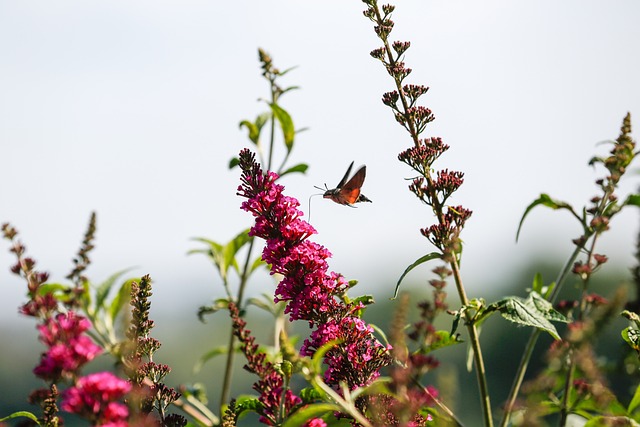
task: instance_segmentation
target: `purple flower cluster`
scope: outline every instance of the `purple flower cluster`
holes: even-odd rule
[[[290,320],[307,320],[311,327],[320,325],[304,343],[301,352],[305,355],[311,355],[326,343],[333,340],[339,340],[340,344],[326,354],[325,361],[328,367],[324,377],[328,384],[335,386],[345,380],[351,389],[366,385],[379,376],[379,370],[390,363],[389,350],[374,337],[372,328],[355,315],[363,306],[359,303],[346,303],[338,298],[349,288],[348,282],[340,274],[329,272],[327,260],[332,254],[324,247],[306,239],[317,232],[312,226],[301,218],[303,214],[298,208],[300,202],[283,194],[284,187],[276,182],[278,175],[272,172],[263,173],[253,154],[245,149],[240,154],[240,166],[243,171],[241,179],[242,185],[238,187],[238,195],[248,199],[242,203],[242,208],[255,216],[255,225],[251,228],[250,235],[260,237],[267,241],[261,258],[270,265],[271,274],[280,273],[285,277],[276,288],[275,301],[287,301],[285,312],[290,314]]]
[[[77,414],[92,421],[92,425],[107,427],[128,427],[127,419],[129,412],[127,406],[117,401],[131,391],[131,384],[127,381],[119,378],[109,372],[99,372],[80,378],[75,385],[64,392],[61,408],[68,412]]]
[[[54,317],[45,319],[44,323],[38,326],[40,341],[48,347],[47,352],[43,353],[39,364],[34,369],[34,374],[41,378],[55,382],[62,378],[73,378],[82,366],[93,359],[103,351],[83,333],[90,328],[91,324],[87,319],[72,312],[58,314]]]

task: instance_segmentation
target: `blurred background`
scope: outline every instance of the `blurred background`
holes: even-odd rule
[[[389,75],[368,53],[380,45],[359,1],[329,0],[309,3],[291,0],[218,2],[206,1],[45,1],[15,2],[0,0],[0,223],[12,222],[39,268],[49,272],[52,281],[65,281],[93,210],[97,212],[97,241],[88,275],[96,284],[125,267],[137,276],[149,273],[155,281],[151,315],[157,324],[153,334],[165,343],[156,360],[174,367],[167,384],[203,381],[215,406],[221,362],[212,362],[195,375],[191,368],[205,350],[226,343],[228,319],[221,313],[202,324],[196,318],[197,308],[224,294],[219,277],[205,256],[187,256],[188,250],[202,247],[190,239],[200,236],[225,242],[250,225],[250,215],[239,210],[239,169],[228,170],[228,160],[249,143],[238,122],[264,112],[269,89],[259,69],[258,46],[270,53],[280,70],[296,66],[281,83],[301,87],[280,100],[298,128],[309,128],[298,135],[290,163],[309,163],[308,174],[286,176],[287,193],[300,199],[304,211],[316,185],[335,186],[351,161],[368,166],[363,192],[374,202],[352,210],[319,198],[312,199],[312,223],[319,233],[315,238],[332,252],[331,268],[361,282],[351,294],[371,293],[381,305],[368,311],[385,328],[395,282],[406,266],[432,249],[418,231],[433,222],[429,209],[419,204],[407,189],[410,170],[395,157],[412,143],[379,99],[393,87]],[[593,181],[604,174],[586,165],[591,157],[609,152],[603,141],[616,138],[625,113],[640,114],[640,51],[639,2],[543,1],[534,2],[397,0],[392,40],[411,40],[405,63],[414,71],[406,81],[432,87],[421,100],[437,116],[425,135],[440,136],[452,147],[435,166],[465,172],[465,184],[450,201],[475,211],[463,234],[465,245],[463,271],[469,295],[494,299],[503,294],[522,294],[536,271],[546,268],[545,280],[553,280],[580,230],[568,214],[539,209],[531,213],[516,245],[515,234],[524,208],[542,192],[580,207],[597,192]],[[0,258],[0,416],[23,408],[28,391],[40,385],[31,374],[42,350],[32,320],[18,315],[17,308],[25,302],[25,284],[8,270],[15,260],[5,241]],[[602,272],[616,284],[627,278],[638,228],[637,212],[630,210],[617,217],[599,249],[613,260]],[[429,265],[407,275],[406,286],[424,298]],[[272,280],[266,274],[251,281],[248,293],[272,292]],[[494,381],[510,382],[510,371],[496,355]],[[254,312],[249,326],[268,341],[269,329],[256,327],[264,315]],[[635,170],[622,185],[623,196],[640,186]],[[460,372],[462,388],[475,389],[473,377]],[[495,343],[495,354],[505,354],[499,334],[486,341]],[[249,392],[249,386],[240,384],[234,392]],[[478,406],[470,399],[470,420]],[[525,338],[529,331],[516,329]]]

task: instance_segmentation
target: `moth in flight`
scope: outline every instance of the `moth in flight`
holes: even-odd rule
[[[353,204],[361,202],[373,202],[362,194],[360,190],[364,182],[366,175],[366,166],[362,166],[349,180],[348,178],[353,166],[354,162],[352,161],[342,179],[334,189],[328,189],[325,184],[326,190],[323,195],[323,198],[329,199],[339,204],[354,207]]]

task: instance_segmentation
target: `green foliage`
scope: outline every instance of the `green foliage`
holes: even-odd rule
[[[329,414],[335,411],[340,411],[340,407],[337,405],[329,403],[316,403],[312,404],[306,405],[292,414],[282,425],[282,427],[298,427],[303,425],[307,421],[314,418],[319,418]]]
[[[33,413],[26,411],[19,411],[11,414],[3,418],[0,418],[0,422],[4,422],[5,421],[16,418],[27,418],[39,426],[41,425],[38,420],[38,419]]]
[[[523,225],[525,219],[528,215],[532,209],[538,206],[542,206],[547,207],[554,210],[567,210],[584,225],[585,219],[583,212],[583,216],[578,215],[575,211],[573,207],[569,204],[565,202],[559,201],[552,198],[548,195],[543,193],[525,209],[525,211],[519,223],[516,235],[516,241],[518,241],[519,235]]]
[[[240,275],[239,265],[236,256],[239,250],[248,243],[252,242],[252,237],[248,235],[249,230],[245,229],[239,233],[227,243],[222,244],[210,239],[200,237],[191,239],[205,244],[209,247],[205,249],[194,249],[189,251],[188,254],[203,254],[209,257],[213,262],[225,284],[228,279],[229,269],[233,268]],[[250,275],[260,264],[259,262],[254,262],[254,267],[249,272]]]
[[[416,267],[431,260],[438,259],[442,259],[442,254],[437,252],[433,252],[423,256],[419,258],[407,267],[398,280],[395,288],[393,297],[390,299],[396,299],[398,294],[400,285],[405,276],[412,270]]]

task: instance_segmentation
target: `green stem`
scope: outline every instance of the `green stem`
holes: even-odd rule
[[[478,385],[483,409],[484,425],[487,427],[493,427],[493,420],[485,368],[477,329],[471,318],[471,313],[465,310],[467,329],[473,352],[474,364],[476,369]],[[409,109],[409,105],[402,89],[402,81],[396,77],[394,79],[399,98],[401,102],[409,132],[416,147],[420,146],[419,134],[414,122],[407,113]],[[444,224],[445,220],[443,206],[434,190],[433,180],[428,172],[424,174],[427,182],[427,187],[431,193],[432,207],[440,224]],[[459,265],[455,255],[450,263],[461,304],[465,306],[469,304],[465,289],[462,280]],[[395,68],[397,62],[392,53],[393,52],[386,37],[381,39],[384,44],[390,68]],[[381,25],[383,21],[377,2],[373,2],[377,22]]]
[[[569,407],[568,409],[569,401],[569,397],[572,386],[574,374],[575,374],[575,362],[571,354],[569,355],[570,363],[569,368],[565,382],[564,389],[564,393],[561,404],[561,413],[559,425],[560,427],[565,426],[569,412]]]
[[[521,386],[536,343],[541,331],[536,328],[531,334],[524,351],[511,389],[505,405],[505,411],[500,424],[501,427],[506,427],[509,421],[513,407]],[[556,284],[549,299],[552,304],[557,297],[564,282],[570,272],[573,265],[578,256],[584,247],[584,244],[576,246],[572,254],[567,261],[556,279]]]
[[[352,416],[358,423],[364,427],[374,427],[363,414],[356,408],[351,399],[349,399],[348,390],[346,390],[345,398],[342,397],[324,382],[320,377],[316,377],[315,383],[324,392],[346,413]]]
[[[225,367],[220,403],[220,413],[222,414],[224,405],[229,401],[230,396],[231,380],[233,372],[235,337],[233,330],[231,330],[227,350],[227,357]],[[251,239],[241,276],[237,301],[238,309],[241,310],[241,306],[248,277],[248,271],[255,239]]]
[[[474,363],[476,369],[478,385],[483,409],[484,425],[488,427],[493,427],[493,419],[485,368],[477,329],[475,325],[472,321],[471,314],[467,309],[465,312],[468,334],[473,353]],[[455,257],[450,263],[454,279],[460,300],[463,306],[469,305],[469,301],[462,282],[459,265]]]
[[[449,417],[457,427],[465,427],[462,423],[455,415],[451,409],[444,404],[438,397],[431,394],[427,387],[421,384],[419,380],[415,377],[412,377],[412,381],[416,386],[420,388],[428,395],[433,399],[434,403]]]

